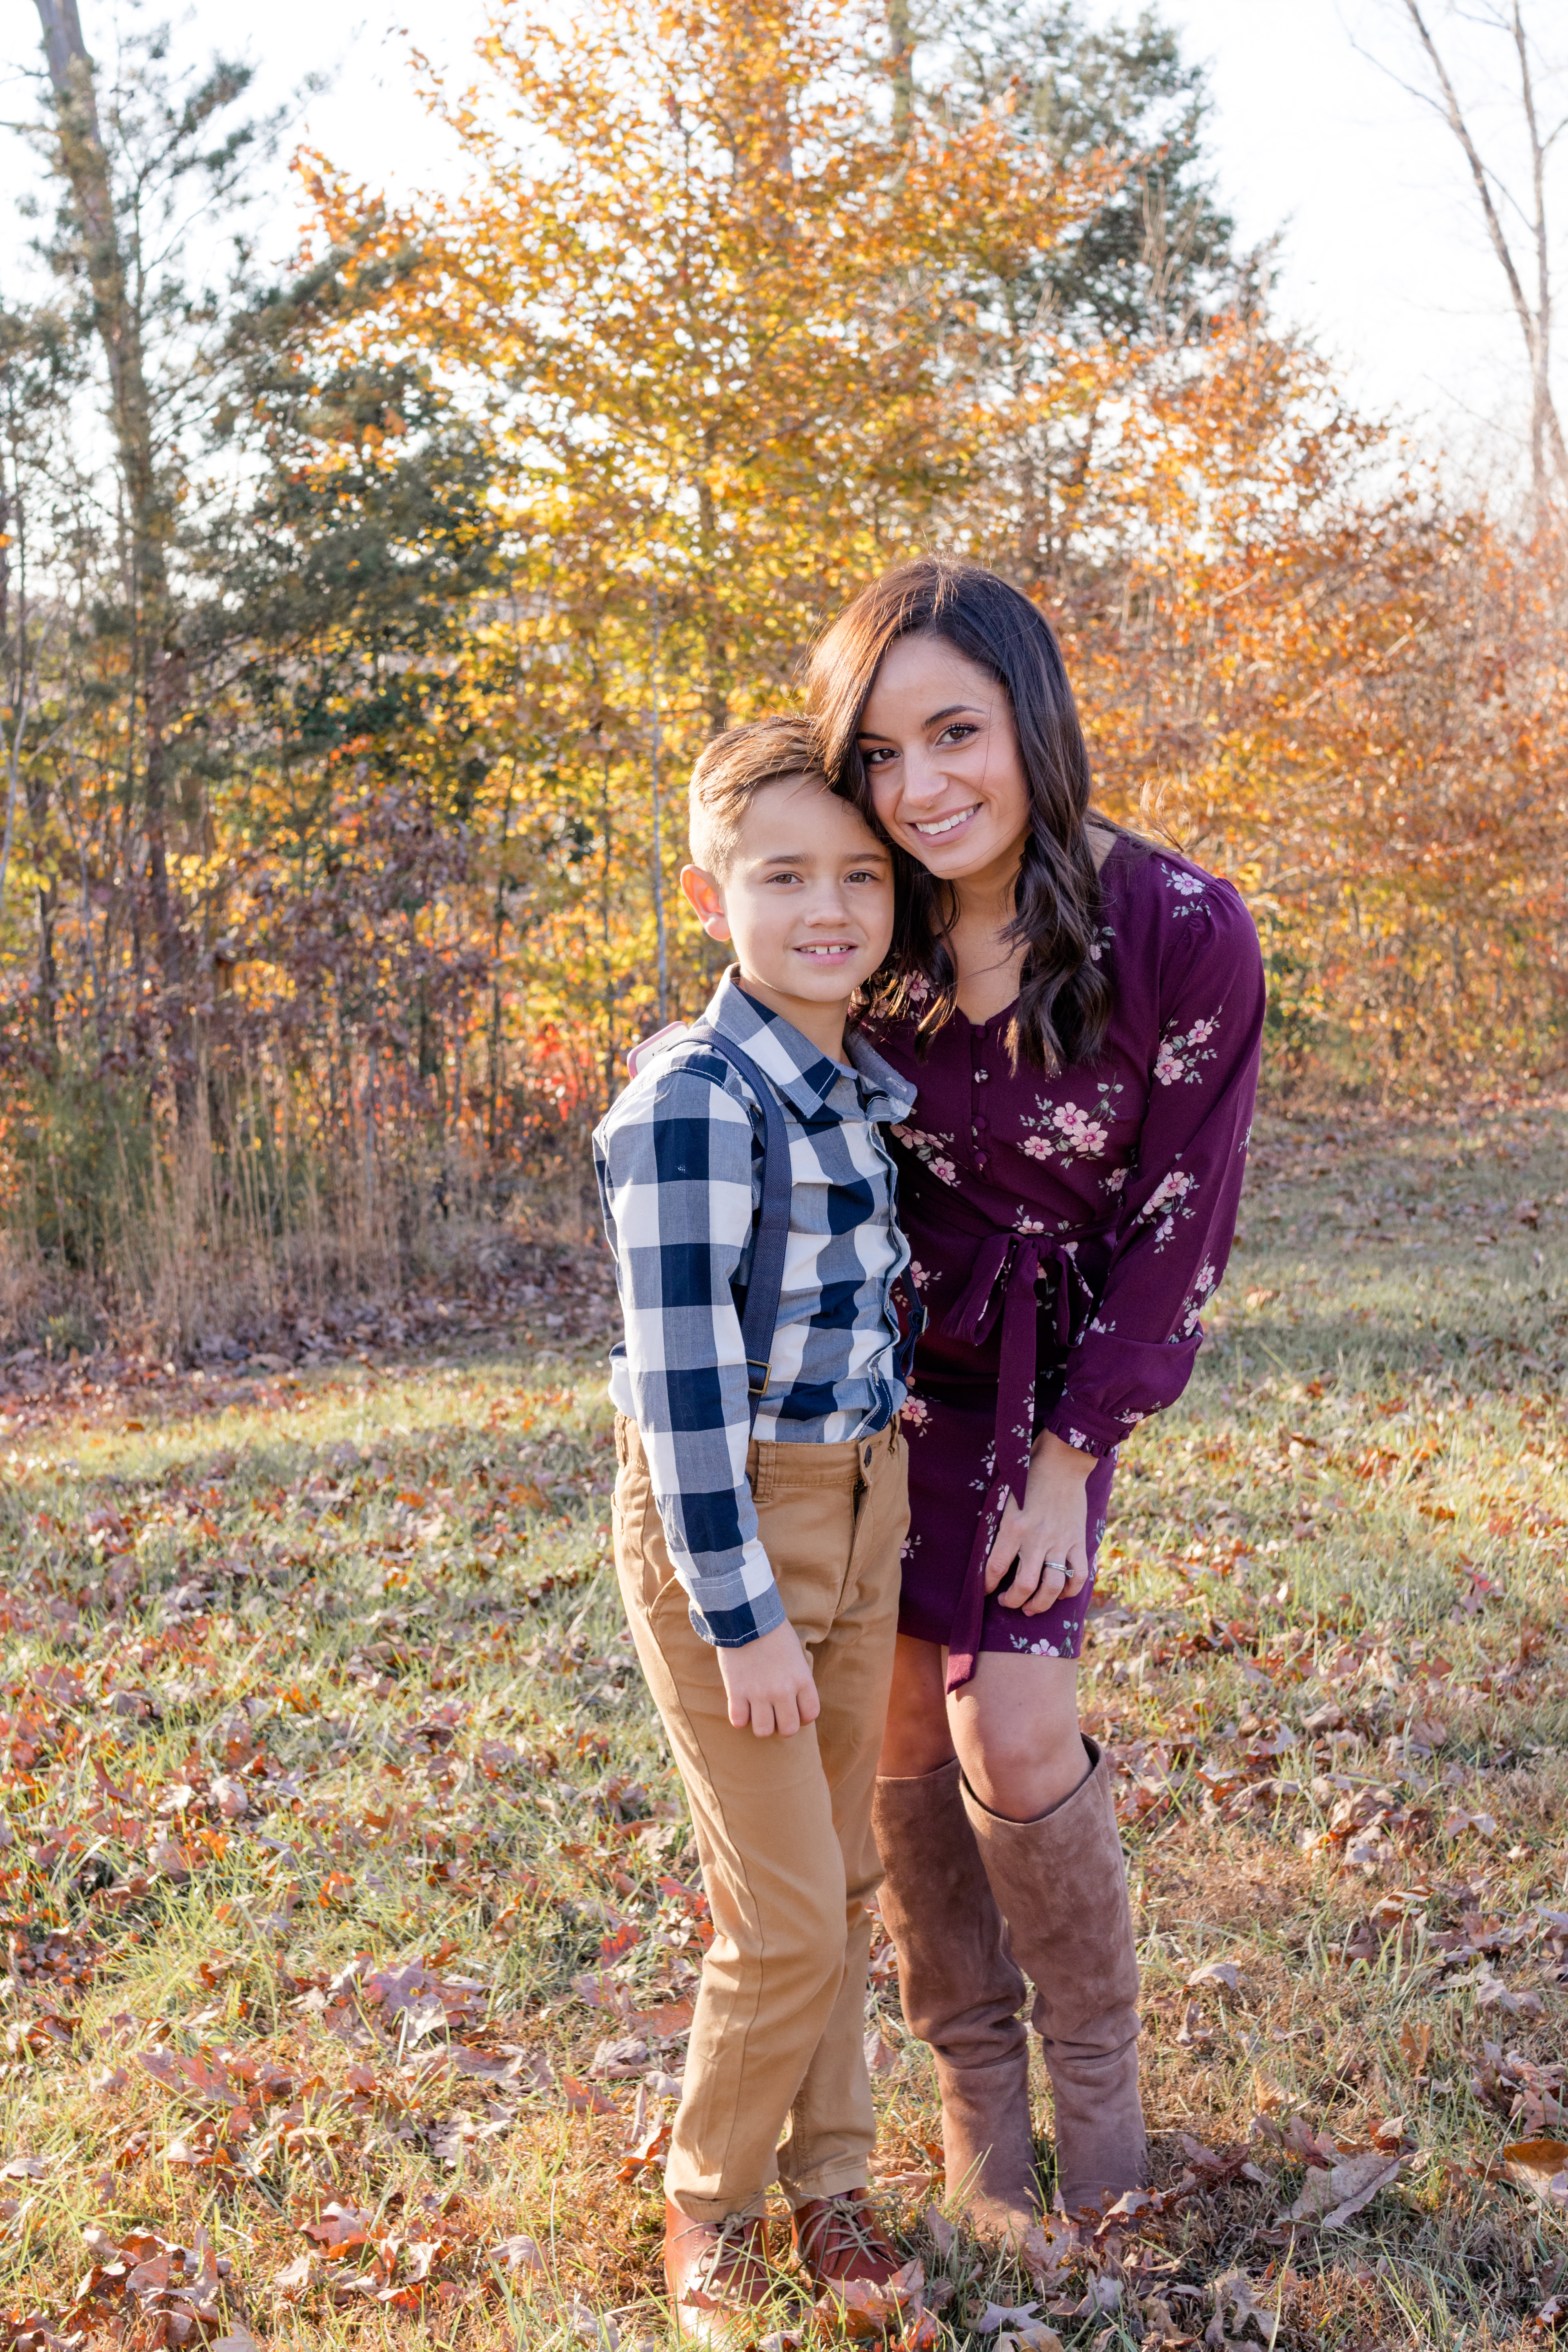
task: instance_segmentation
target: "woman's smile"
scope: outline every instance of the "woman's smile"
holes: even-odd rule
[[[936,818],[923,819],[907,819],[913,830],[930,840],[948,836],[979,813],[981,803],[975,802],[963,808]]]

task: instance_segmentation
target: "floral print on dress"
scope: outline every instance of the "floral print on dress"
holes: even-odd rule
[[[1079,1166],[1102,1160],[1109,1150],[1121,1153],[1124,1146],[1116,1131],[1119,1116],[1123,1116],[1118,1100],[1126,1090],[1121,1080],[1100,1080],[1092,1105],[1037,1095],[1034,1110],[1022,1116],[1017,1147],[1026,1158],[1045,1165]],[[1124,1188],[1129,1171],[1125,1160],[1119,1164],[1097,1171],[1097,1189],[1113,1201]],[[1016,1230],[1029,1230],[1020,1223]]]
[[[1174,1338],[1186,1339],[1201,1329],[1201,1313],[1217,1284],[1218,1276],[1213,1263],[1205,1260],[1194,1277],[1183,1308]]]
[[[952,1154],[955,1140],[952,1135],[927,1133],[905,1125],[894,1125],[889,1131],[911,1150],[924,1166],[943,1183],[955,1186],[959,1181],[959,1171]]]
[[[1178,1220],[1189,1219],[1194,1212],[1186,1204],[1188,1196],[1196,1189],[1196,1178],[1183,1170],[1173,1168],[1161,1181],[1139,1213],[1139,1223],[1155,1222],[1152,1247],[1155,1254],[1159,1254],[1176,1229]]]
[[[1162,1038],[1154,1067],[1154,1081],[1163,1086],[1198,1081],[1204,1065],[1215,1059],[1217,1050],[1208,1043],[1219,1027],[1218,1013],[1193,1023],[1184,1034],[1168,1034]]]
[[[1177,919],[1188,917],[1204,898],[1205,892],[1205,882],[1195,875],[1159,861],[1166,887],[1177,895],[1177,903],[1171,910]]]
[[[1089,1107],[1072,1100],[1053,1102],[1044,1097],[1037,1097],[1037,1110],[1034,1116],[1026,1116],[1021,1124],[1026,1130],[1020,1147],[1025,1155],[1037,1161],[1094,1160],[1103,1156],[1110,1140],[1116,1118],[1115,1098],[1124,1091],[1121,1082],[1100,1082],[1097,1102]]]

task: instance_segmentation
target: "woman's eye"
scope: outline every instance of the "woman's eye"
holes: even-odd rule
[[[856,870],[846,877],[848,882],[878,884],[883,878],[879,873],[869,870]]]
[[[973,723],[955,723],[943,730],[937,740],[938,743],[958,744],[967,740],[979,730]]]
[[[896,751],[889,747],[878,747],[862,752],[863,764],[868,767],[874,767],[885,764],[897,756]]]

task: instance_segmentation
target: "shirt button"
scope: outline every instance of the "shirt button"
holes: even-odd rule
[[[988,1077],[988,1072],[982,1068],[974,1070],[973,1076],[976,1083],[984,1082]]]

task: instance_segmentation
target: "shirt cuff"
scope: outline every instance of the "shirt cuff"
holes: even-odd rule
[[[694,1630],[703,1641],[718,1648],[741,1648],[751,1644],[786,1622],[786,1613],[763,1549],[755,1539],[746,1545],[742,1563],[746,1580],[760,1588],[731,1609],[702,1608],[695,1598],[689,1599],[689,1614]]]

